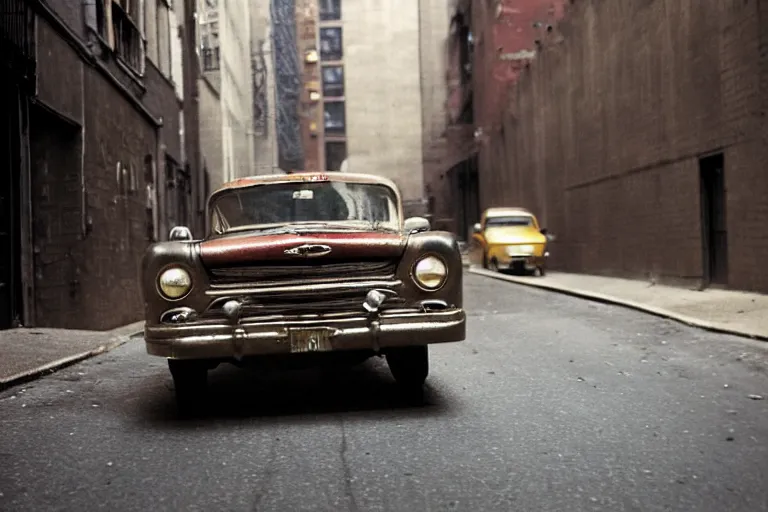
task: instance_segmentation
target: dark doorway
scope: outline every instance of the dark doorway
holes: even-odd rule
[[[0,330],[16,326],[21,322],[22,310],[20,251],[20,182],[21,148],[20,97],[18,87],[9,80],[2,79],[0,87],[0,151]]]
[[[727,285],[728,277],[726,210],[726,195],[724,175],[724,158],[722,153],[699,159],[700,172],[703,261],[703,285],[707,286],[711,284],[720,285]]]
[[[34,104],[30,109],[30,159],[31,187],[30,191],[33,247],[32,263],[34,268],[34,320],[36,326],[70,328],[80,325],[80,319],[61,306],[68,303],[75,310],[84,298],[81,275],[83,256],[79,249],[84,232],[83,205],[85,198],[80,186],[81,156],[80,126],[39,104]]]

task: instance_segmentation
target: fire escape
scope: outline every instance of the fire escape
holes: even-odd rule
[[[273,33],[273,50],[275,58],[276,110],[276,125],[278,145],[278,166],[287,171],[304,168],[304,156],[302,144],[299,108],[301,89],[300,66],[298,54],[295,15],[295,0],[271,0],[271,13]]]

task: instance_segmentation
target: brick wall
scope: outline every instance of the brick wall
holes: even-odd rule
[[[172,85],[148,65],[142,98],[150,112],[144,112],[100,70],[84,62],[56,27],[41,17],[38,21],[38,45],[39,72],[38,95],[30,122],[34,281],[35,325],[71,328],[107,329],[139,320],[143,312],[139,291],[140,261],[149,241],[144,160],[149,155],[158,163],[158,143],[161,130],[167,151],[180,161],[178,105]],[[138,88],[125,75],[114,74],[130,91]],[[164,127],[158,129],[151,118],[163,116]],[[105,62],[114,71],[113,62]]]
[[[766,36],[756,3],[701,0],[694,4],[654,1],[624,3],[584,0],[572,4],[562,24],[549,36],[543,50],[522,76],[512,92],[512,115],[505,118],[501,136],[490,136],[484,145],[481,183],[483,207],[511,201],[534,210],[559,240],[552,245],[552,265],[564,270],[698,282],[702,276],[699,156],[722,150],[725,158],[727,228],[729,240],[729,286],[768,292],[768,278],[758,263],[768,258],[768,191],[768,177],[761,166],[765,157],[762,77],[766,72],[759,45]]]
[[[321,144],[323,131],[323,111],[321,102],[310,99],[310,90],[321,92],[320,62],[310,63],[305,61],[306,52],[313,50],[318,51],[318,8],[316,0],[296,0],[296,26],[297,48],[299,60],[301,87],[299,102],[301,125],[300,129],[304,156],[304,171],[322,171],[324,166]],[[314,123],[314,131],[310,128]]]

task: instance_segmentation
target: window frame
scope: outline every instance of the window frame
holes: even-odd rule
[[[341,0],[318,0],[319,21],[324,22],[328,21],[331,22],[336,22],[341,21],[342,17],[342,9]],[[333,4],[335,5],[329,10],[324,10],[323,7],[325,5],[330,5]]]
[[[343,60],[344,54],[344,36],[342,27],[338,26],[332,26],[328,27],[320,27],[318,35],[320,50],[319,52],[321,61],[333,62]],[[339,45],[338,53],[330,53],[334,50],[328,53],[325,53],[323,47],[323,42],[324,40],[323,33],[336,32],[338,33],[338,47]]]
[[[323,65],[321,69],[321,85],[323,97],[330,98],[344,98],[345,94],[345,72],[343,64],[331,64],[329,65]],[[327,86],[326,88],[325,71],[328,69],[335,69],[333,68],[341,70],[340,78],[340,82],[329,84],[341,90],[339,94],[332,93],[330,95]]]
[[[328,136],[346,136],[346,106],[344,100],[338,100],[336,101],[325,101],[323,104],[323,127],[324,133]],[[327,125],[326,116],[330,105],[340,105],[340,111],[342,119],[342,129],[329,129]]]

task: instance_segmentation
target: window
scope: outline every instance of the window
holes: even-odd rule
[[[144,16],[146,44],[146,57],[152,62],[156,64],[158,63],[158,43],[156,35],[158,28],[157,9],[158,7],[157,0],[150,0],[146,2]]]
[[[220,69],[220,55],[218,33],[218,22],[214,21],[201,24],[201,52],[203,71],[215,71]]]
[[[330,171],[340,171],[343,163],[347,157],[347,151],[346,142],[334,141],[332,142],[326,142],[325,147],[325,151],[326,169]]]
[[[157,64],[160,71],[167,77],[171,77],[171,37],[170,14],[170,8],[167,0],[149,0],[157,2],[157,39],[158,55]]]
[[[344,102],[326,102],[324,105],[324,128],[326,133],[332,135],[341,135],[345,133],[345,107]]]
[[[330,61],[341,60],[343,56],[343,52],[342,29],[338,27],[327,27],[320,29],[320,52],[321,60]]]
[[[323,95],[326,97],[342,97],[344,94],[344,83],[343,66],[324,66],[322,69],[322,81]]]
[[[341,19],[341,0],[320,0],[320,21],[335,21]]]
[[[107,39],[119,60],[120,60],[134,71],[140,74],[144,73],[144,44],[140,29],[136,21],[141,20],[142,0],[115,0],[110,3],[106,1],[105,6],[110,5],[105,17],[108,21],[111,13],[111,33]]]

